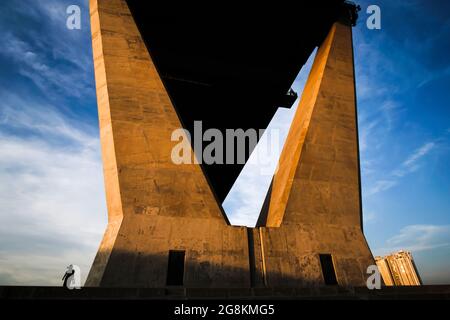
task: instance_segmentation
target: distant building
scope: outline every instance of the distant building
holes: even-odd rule
[[[401,250],[399,252],[390,254],[390,255],[383,257],[376,257],[375,260],[381,274],[384,282],[386,286],[418,286],[422,285],[422,282],[416,267],[414,261],[410,252]]]
[[[388,264],[387,259],[386,259],[382,257],[375,257],[375,260],[381,275],[386,286],[394,286],[394,281],[392,277],[390,269]]]

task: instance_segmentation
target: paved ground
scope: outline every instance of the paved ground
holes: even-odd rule
[[[84,299],[94,300],[113,299],[164,300],[179,299],[183,300],[196,299],[240,299],[251,300],[278,299],[282,300],[303,299],[333,299],[356,300],[379,300],[443,299],[450,300],[450,284],[440,286],[400,287],[386,287],[380,290],[369,290],[365,288],[345,288],[339,287],[305,288],[294,289],[290,288],[262,288],[244,289],[240,288],[230,289],[177,288],[98,288],[86,287],[79,290],[68,290],[62,287],[46,287],[0,286],[0,299]]]

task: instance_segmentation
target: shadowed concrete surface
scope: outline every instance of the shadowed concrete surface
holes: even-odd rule
[[[363,287],[350,288],[334,287],[308,288],[243,288],[225,289],[217,288],[213,289],[195,288],[94,288],[85,287],[79,290],[70,290],[60,287],[34,287],[0,286],[0,299],[79,299],[98,300],[109,299],[168,300],[211,299],[231,299],[254,300],[293,300],[302,299],[325,300],[335,299],[342,300],[413,300],[450,299],[450,285],[432,286],[404,287],[384,287],[380,290],[369,290]]]

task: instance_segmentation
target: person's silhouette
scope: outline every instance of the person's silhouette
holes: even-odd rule
[[[68,288],[68,282],[70,278],[74,275],[75,271],[73,268],[73,265],[69,265],[62,279],[63,281],[63,287]]]

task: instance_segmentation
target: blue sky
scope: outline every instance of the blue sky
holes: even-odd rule
[[[0,5],[0,35],[3,40],[0,55],[0,284],[15,284],[58,285],[67,265],[71,263],[79,265],[86,276],[100,242],[107,220],[101,161],[87,1],[66,0],[3,0]],[[358,1],[362,8],[358,26],[354,28],[355,62],[359,115],[365,235],[375,256],[400,249],[411,250],[425,283],[450,283],[450,89],[450,1],[429,1]],[[224,204],[232,222],[238,224],[253,224],[271,175],[248,164]],[[278,111],[270,127],[279,129],[280,141],[286,135],[295,108]],[[65,9],[72,4],[80,4],[82,16],[82,30],[67,30]],[[368,4],[378,4],[382,11],[382,30],[368,30],[365,25]],[[300,93],[312,58],[293,85]]]

